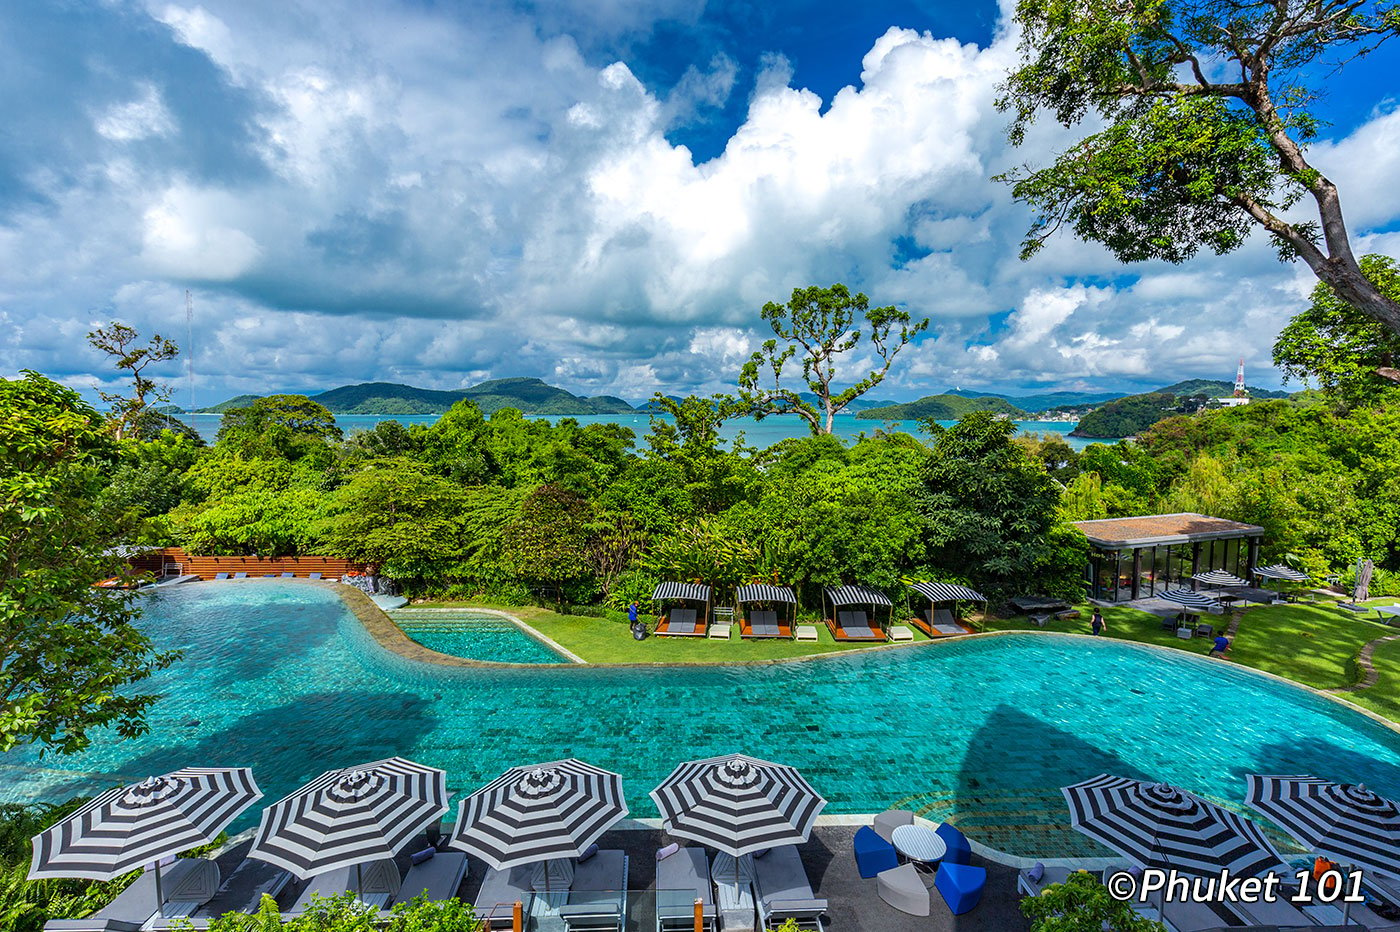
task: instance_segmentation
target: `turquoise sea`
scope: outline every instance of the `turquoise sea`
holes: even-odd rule
[[[725,439],[731,440],[742,433],[747,444],[761,449],[784,439],[807,436],[809,431],[804,420],[792,415],[768,417],[761,422],[751,418],[737,418],[726,422],[721,431]],[[853,415],[840,415],[835,418],[835,433],[848,441],[862,433],[871,434],[878,430],[919,433],[918,422],[910,420],[885,421],[860,419]],[[381,420],[397,420],[406,424],[435,422],[440,415],[410,415],[390,416],[368,415],[338,415],[335,421],[347,433],[371,428]],[[581,424],[616,423],[632,429],[640,439],[649,429],[649,416],[641,414],[587,415],[570,416]],[[1078,450],[1095,441],[1066,436],[1076,426],[1074,422],[1044,421],[1017,421],[1018,428],[1023,432],[1064,434],[1072,448]],[[221,414],[186,414],[179,417],[195,427],[206,440],[212,441],[218,430]],[[945,426],[951,426],[955,421],[939,421]],[[547,416],[552,422],[561,418],[555,416]]]
[[[148,683],[162,698],[150,714],[151,733],[125,742],[104,733],[81,755],[40,757],[30,749],[0,756],[0,801],[57,799],[189,765],[250,765],[269,803],[322,771],[399,754],[446,769],[453,794],[469,792],[509,766],[574,755],[621,773],[634,816],[654,815],[647,793],[681,760],[738,751],[794,765],[829,799],[831,813],[867,813],[902,805],[954,820],[969,834],[1009,851],[1040,856],[1099,852],[1071,830],[1059,787],[1104,772],[1168,781],[1238,807],[1247,773],[1311,773],[1400,795],[1400,734],[1338,703],[1225,662],[1106,639],[1028,634],[987,637],[775,665],[706,667],[446,669],[404,659],[381,648],[329,589],[291,582],[190,583],[152,592],[142,624],[162,648],[182,647],[185,657]],[[235,828],[254,824],[256,807]]]

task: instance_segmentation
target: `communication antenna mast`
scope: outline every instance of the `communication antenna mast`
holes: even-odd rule
[[[1248,396],[1245,382],[1244,361],[1241,357],[1238,366],[1234,389],[1234,397],[1241,398]]]
[[[194,363],[192,297],[190,289],[185,290],[185,311],[187,326],[187,366],[189,383],[190,405],[189,409],[192,413],[195,408],[195,384]]]

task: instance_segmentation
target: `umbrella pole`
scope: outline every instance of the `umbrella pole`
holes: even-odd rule
[[[155,863],[155,885],[156,907],[156,913],[158,917],[164,918],[163,909],[163,896],[161,878],[161,867],[159,859]]]
[[[363,892],[363,888],[361,868],[361,863],[357,862],[356,865],[356,892],[357,898],[362,896]]]

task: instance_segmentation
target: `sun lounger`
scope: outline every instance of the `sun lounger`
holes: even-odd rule
[[[394,903],[407,902],[421,895],[430,900],[444,900],[454,897],[464,878],[468,867],[466,853],[454,851],[437,852],[433,857],[414,865],[410,868],[394,898]]]
[[[812,889],[796,846],[788,845],[775,848],[764,855],[754,859],[755,880],[754,885],[760,920],[764,928],[778,927],[791,918],[801,927],[825,930],[821,919],[829,909],[826,898],[817,898]]]
[[[617,849],[603,849],[587,859],[576,862],[573,881],[569,888],[567,903],[558,910],[567,932],[623,932],[626,922],[628,858],[624,851]]]
[[[292,572],[283,572],[280,574],[280,578],[294,578],[295,574]]]
[[[883,635],[870,627],[867,614],[863,611],[842,611],[837,613],[836,626],[833,630],[833,635],[836,640],[850,641],[855,640],[868,640],[877,641],[885,639]]]
[[[747,631],[741,631],[743,637],[750,638],[774,638],[787,636],[778,622],[776,610],[758,610],[749,612],[749,623]]]
[[[1160,912],[1158,904],[1138,902],[1133,905],[1134,911],[1145,918],[1164,924],[1169,932],[1203,932],[1222,928],[1226,921],[1206,904],[1192,901],[1174,901],[1163,904]]]
[[[322,572],[313,572],[308,574],[308,578],[312,580],[318,580],[322,579]]]
[[[156,915],[156,884],[154,871],[147,870],[106,906],[83,919],[50,919],[44,925],[45,932],[137,932]],[[172,916],[186,915],[199,905],[188,900],[172,903],[171,895],[189,896],[192,889],[209,891],[200,902],[210,898],[218,885],[218,868],[213,861],[197,858],[180,858],[168,867],[162,868],[161,880],[162,892],[166,897],[161,911]],[[213,883],[209,885],[209,871],[212,871]]]
[[[521,902],[528,916],[533,895],[531,884],[533,865],[521,865],[507,870],[488,868],[474,903],[476,917],[486,924],[487,930],[512,929],[514,903]]]
[[[233,579],[244,579],[248,577],[248,572],[235,572]]]
[[[229,572],[219,572],[215,574],[215,580],[225,580],[229,578]]]
[[[929,611],[929,626],[930,630],[926,632],[932,636],[936,634],[967,634],[966,628],[958,623],[951,610],[946,608],[938,608]],[[1040,622],[1042,627],[1045,622]]]
[[[304,912],[311,906],[312,898],[316,896],[328,898],[348,892],[356,892],[359,900],[367,905],[377,909],[386,907],[391,897],[400,887],[402,882],[397,868],[393,860],[386,859],[368,863],[360,866],[358,880],[355,867],[342,868],[314,876],[307,881],[305,888],[287,912],[293,914]]]
[[[211,920],[230,912],[252,914],[259,910],[264,895],[276,898],[292,879],[292,875],[263,861],[246,858],[226,879],[211,899],[184,915],[153,919],[147,927],[156,930],[167,930],[193,928],[197,930],[207,928]]]
[[[708,861],[703,850],[695,847],[684,847],[657,862],[656,869],[657,913],[656,932],[691,932],[694,928],[694,900],[699,899],[702,905],[702,922],[704,927],[712,932],[716,926],[716,913]]]
[[[1067,867],[1046,867],[1042,865],[1037,865],[1042,869],[1038,872],[1034,868],[1018,871],[1018,891],[1028,896],[1039,896],[1043,890],[1053,884],[1064,883],[1074,871]]]
[[[1257,902],[1229,901],[1222,901],[1222,906],[1227,912],[1246,925],[1259,925],[1289,927],[1305,927],[1317,925],[1305,912],[1281,898],[1271,902],[1261,899]]]
[[[655,633],[660,636],[693,636],[704,637],[706,633],[704,623],[697,623],[697,611],[693,609],[672,609],[669,613],[665,622],[657,626]]]

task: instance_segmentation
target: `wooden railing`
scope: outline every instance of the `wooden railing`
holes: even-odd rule
[[[351,572],[364,572],[365,566],[344,559],[315,556],[277,557],[192,555],[177,546],[150,552],[131,559],[130,564],[138,571],[157,575],[176,567],[180,574],[194,575],[206,580],[213,579],[219,573],[246,573],[249,577],[278,576],[284,573],[291,573],[298,578],[306,578],[312,573],[321,573],[323,578],[342,577]]]

